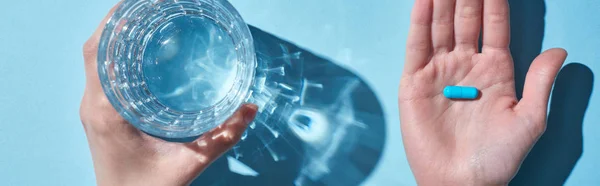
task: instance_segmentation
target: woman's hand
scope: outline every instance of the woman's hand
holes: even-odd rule
[[[527,154],[544,131],[546,126],[547,104],[553,82],[566,57],[566,52],[561,49],[552,49],[543,53],[534,60],[527,74],[523,97],[520,101],[516,98],[512,56],[509,49],[509,8],[507,0],[416,0],[411,17],[410,33],[408,40],[405,67],[400,86],[399,101],[403,139],[410,166],[420,185],[506,185],[513,178]],[[450,100],[444,97],[442,90],[449,85],[475,86],[482,92],[478,100]],[[478,51],[481,28],[483,28],[482,51]]]
[[[139,185],[143,186],[150,185],[160,185],[169,186],[190,184],[204,169],[239,141],[241,135],[245,130],[248,124],[254,119],[257,109],[255,105],[244,105],[231,117],[225,123],[191,143],[171,143],[150,136],[138,130],[124,120],[110,104],[102,89],[97,72],[97,53],[100,36],[105,23],[116,7],[115,7],[103,21],[91,38],[85,44],[84,51],[86,78],[86,87],[80,110],[80,115],[89,143],[95,168],[97,183],[102,186]]]

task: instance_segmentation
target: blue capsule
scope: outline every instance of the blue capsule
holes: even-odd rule
[[[469,100],[475,99],[479,96],[479,92],[477,88],[473,87],[459,86],[448,86],[444,88],[443,93],[446,98],[453,99],[471,99]]]

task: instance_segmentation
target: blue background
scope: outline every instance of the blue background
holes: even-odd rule
[[[80,100],[83,94],[84,80],[82,45],[93,32],[107,12],[117,1],[113,0],[93,1],[69,0],[36,0],[32,1],[4,1],[0,10],[0,185],[96,185],[91,157],[84,132],[78,114]],[[515,181],[522,184],[531,183],[556,183],[566,178],[566,185],[598,185],[600,181],[600,106],[599,80],[594,81],[594,75],[600,73],[600,37],[596,35],[600,30],[600,20],[596,19],[600,5],[600,1],[588,0],[575,1],[563,0],[522,0],[511,3],[513,27],[513,54],[515,54],[517,78],[518,82],[534,54],[551,47],[563,47],[569,51],[568,64],[558,81],[562,83],[560,90],[554,91],[548,130],[525,163]],[[233,0],[232,2],[248,23],[334,61],[361,76],[374,90],[383,105],[387,125],[386,144],[379,164],[363,185],[416,185],[405,156],[400,133],[397,103],[397,88],[403,65],[405,44],[412,1],[404,0],[379,0],[375,1],[343,0]]]

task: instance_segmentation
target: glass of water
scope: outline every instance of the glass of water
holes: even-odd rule
[[[138,129],[156,136],[170,138],[181,138],[197,136],[214,128],[226,120],[243,103],[251,99],[252,89],[255,85],[257,62],[252,36],[247,25],[230,3],[225,0],[124,0],[109,20],[101,37],[98,54],[98,70],[103,89],[114,108],[127,120]]]

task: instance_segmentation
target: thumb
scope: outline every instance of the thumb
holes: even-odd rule
[[[515,109],[518,113],[532,121],[532,124],[537,125],[540,129],[544,129],[547,112],[548,101],[553,83],[567,56],[567,52],[563,49],[556,48],[545,51],[536,58],[531,65],[527,74],[524,86],[523,97],[517,105]]]
[[[185,145],[193,150],[195,158],[198,159],[199,164],[195,169],[195,173],[199,174],[214,161],[234,146],[238,142],[245,131],[249,123],[253,121],[256,115],[258,109],[256,105],[248,104],[241,106],[234,114],[218,127],[209,132],[204,134],[198,139]]]

